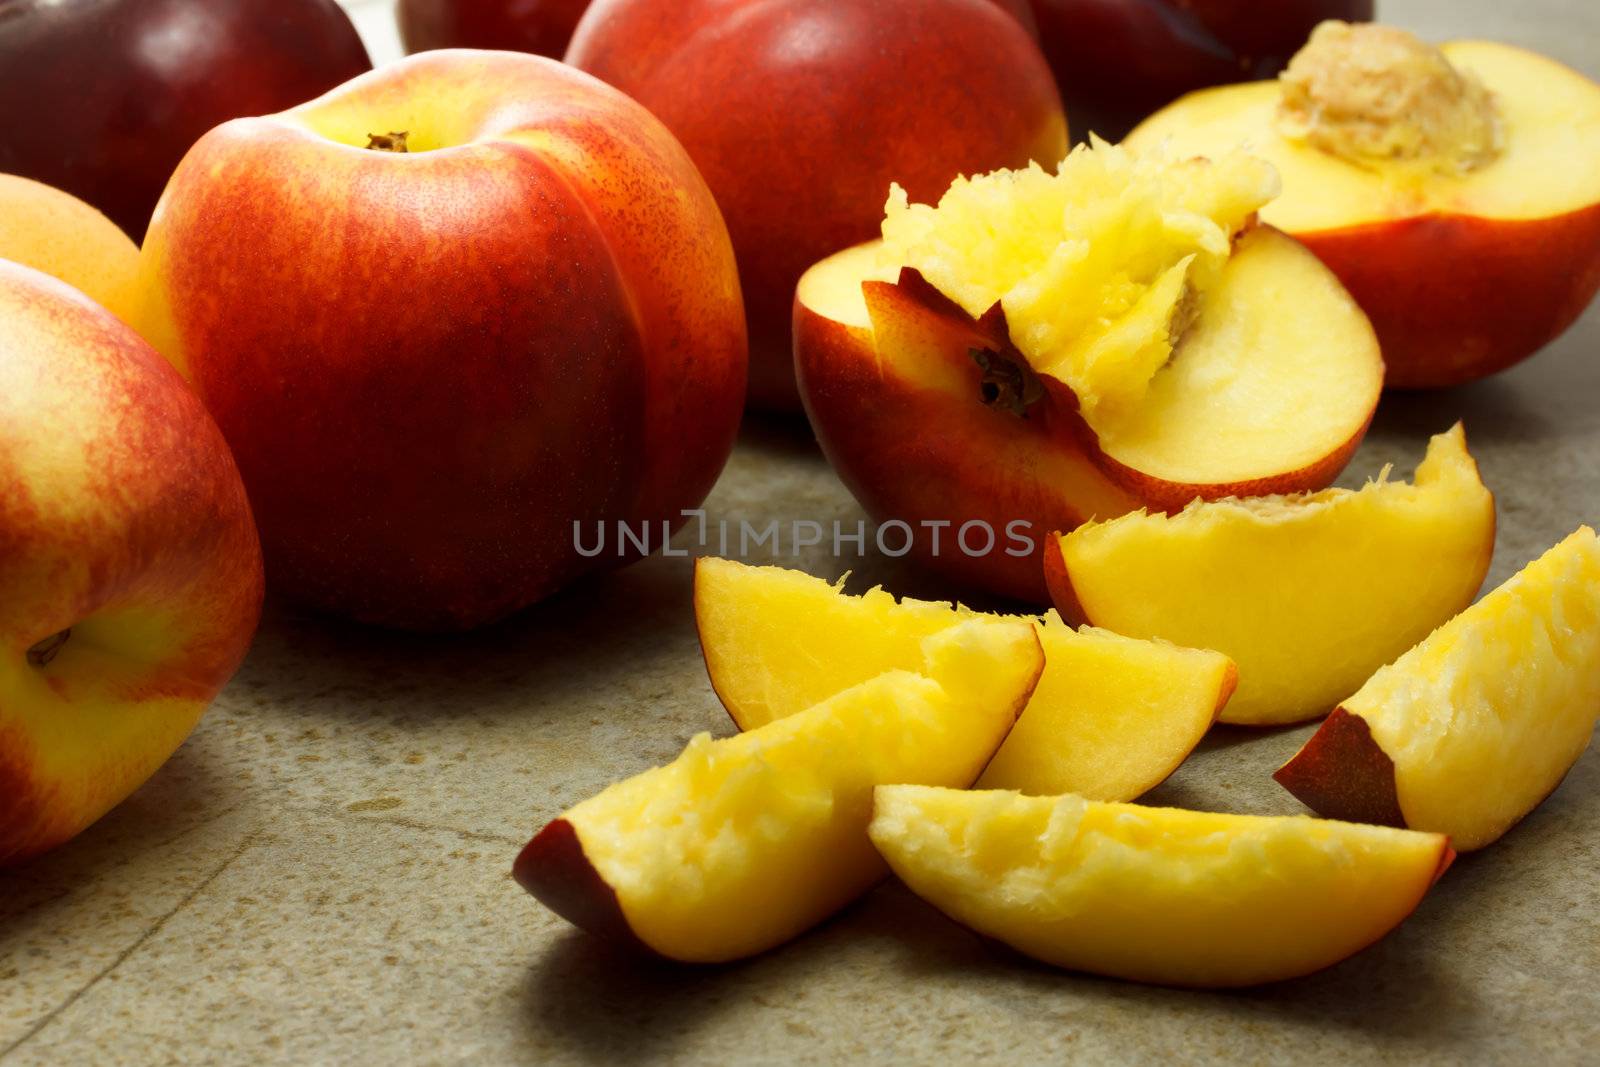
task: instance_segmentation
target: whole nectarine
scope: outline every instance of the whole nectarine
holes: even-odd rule
[[[75,836],[143,783],[179,746],[244,657],[259,617],[263,589],[260,549],[243,485],[220,432],[178,374],[127,326],[71,286],[32,269],[0,261],[0,865],[29,857]]]
[[[566,60],[627,92],[656,114],[678,136],[703,172],[727,220],[739,262],[751,335],[750,400],[759,407],[797,409],[791,346],[791,304],[797,279],[818,258],[873,237],[891,181],[922,197],[936,196],[957,174],[1023,165],[1032,159],[1053,166],[1066,151],[1066,123],[1048,66],[1020,22],[989,0],[597,0],[578,27]]]
[[[616,552],[580,553],[575,527],[624,522],[656,544],[709,490],[731,449],[745,389],[745,338],[733,252],[710,192],[673,136],[641,107],[593,78],[541,56],[451,49],[418,54],[279,116],[231,121],[205,136],[179,168],[158,209],[141,259],[148,295],[147,334],[190,378],[233,446],[259,518],[271,582],[296,600],[356,619],[410,628],[470,627],[524,607],[584,573],[619,562]]]

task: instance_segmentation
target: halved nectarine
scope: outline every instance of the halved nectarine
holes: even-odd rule
[[[796,369],[809,416],[827,457],[876,520],[975,528],[971,538],[935,552],[928,537],[915,537],[910,550],[929,565],[998,593],[1043,601],[1039,549],[1049,532],[1143,507],[1178,508],[1195,498],[1320,488],[1336,476],[1365,432],[1381,388],[1382,362],[1369,323],[1330,272],[1298,243],[1252,220],[1278,187],[1272,168],[1245,155],[1173,163],[1098,143],[1076,150],[1053,176],[1036,168],[958,180],[935,207],[908,204],[898,190],[891,196],[881,244],[847,250],[811,268],[796,289]]]
[[[1340,706],[1275,778],[1306,804],[1324,815],[1447,833],[1463,852],[1494,842],[1552,793],[1589,743],[1600,708],[1600,540],[1584,526],[1372,678]]]
[[[1373,320],[1389,367],[1388,384],[1401,387],[1445,386],[1481,377],[1525,358],[1566,330],[1600,289],[1600,86],[1552,60],[1510,46],[1480,41],[1456,42],[1434,49],[1397,29],[1330,22],[1321,27],[1279,80],[1200,91],[1149,118],[1126,142],[1145,151],[1161,143],[1176,154],[1216,153],[1242,144],[1277,165],[1285,193],[1262,211],[1262,220],[1298,237],[1333,269]]]
[[[1137,513],[1055,537],[1047,548],[1045,570],[1055,602],[1065,617],[1130,635],[1218,649],[1239,664],[1239,689],[1221,717],[1228,723],[1278,725],[1324,715],[1370,675],[1472,602],[1489,568],[1495,537],[1495,509],[1458,426],[1434,438],[1412,484],[1388,481],[1386,471],[1359,491],[1332,489],[1309,495],[1260,497],[1193,504],[1177,515]]]
[[[1029,798],[1010,792],[888,786],[879,788],[869,835],[896,874],[912,891],[956,921],[1048,964],[1137,981],[1192,987],[1248,986],[1300,976],[1335,964],[1382,938],[1410,914],[1453,857],[1443,835],[1306,818],[1229,815],[1091,802],[1075,796]]]
[[[1232,662],[1219,653],[1133,639],[1089,627],[1076,631],[1051,612],[1034,620],[1045,655],[1045,670],[1021,717],[979,781],[979,786],[1049,794],[1071,791],[1098,800],[1132,800],[1160,783],[1184,760],[1207,731],[1233,691],[1236,675]],[[887,669],[918,669],[922,645],[930,637],[973,618],[1010,626],[1015,620],[975,614],[957,605],[896,598],[879,587],[852,597],[842,587],[792,569],[749,566],[725,559],[696,560],[695,613],[711,683],[738,726],[747,731],[793,714]]]
[[[935,634],[924,643],[923,674],[889,671],[791,717],[725,740],[697,736],[676,761],[612,786],[546,826],[523,850],[513,869],[519,882],[552,909],[581,927],[683,962],[721,962],[759,953],[801,933],[848,903],[886,873],[866,834],[874,785],[907,781],[965,787],[976,779],[1019,715],[1043,668],[1043,656],[1030,625],[973,621]]]

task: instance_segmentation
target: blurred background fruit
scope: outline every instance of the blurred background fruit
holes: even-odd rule
[[[136,240],[141,239],[161,190],[184,153],[205,131],[229,118],[275,112],[305,101],[370,68],[367,53],[347,15],[334,0],[7,0],[0,4],[0,171],[31,177],[72,193],[99,208]]]
[[[678,136],[706,178],[727,222],[737,254],[751,336],[750,401],[758,408],[798,410],[791,341],[791,309],[797,280],[806,268],[829,253],[876,236],[891,181],[906,187],[914,201],[936,198],[957,174],[1024,165],[1032,159],[1052,168],[1068,147],[1065,119],[1049,68],[1016,14],[1015,0],[596,0],[579,25],[566,61],[607,81],[642,102]]]
[[[1075,134],[1084,139],[1091,131],[1116,142],[1142,118],[1185,93],[1207,86],[1271,77],[1281,70],[1321,20],[1361,21],[1373,19],[1375,0],[1042,0],[1031,0],[1042,44],[1066,101]]]
[[[73,286],[132,326],[136,322],[138,301],[138,250],[129,237],[97,209],[68,194],[38,181],[0,173],[0,258],[31,267]]]
[[[465,47],[524,51],[561,59],[578,21],[591,0],[399,0],[397,11],[398,29],[407,52],[441,48]]]

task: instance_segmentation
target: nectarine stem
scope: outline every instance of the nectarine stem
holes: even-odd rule
[[[368,133],[369,141],[365,148],[369,150],[402,153],[409,152],[407,142],[409,131],[392,131],[386,134],[376,134]]]
[[[1044,397],[1044,389],[1037,377],[1024,362],[1008,358],[990,350],[974,348],[968,351],[983,373],[980,385],[980,398],[986,406],[1001,406],[1021,418],[1026,418],[1029,407]]]
[[[71,629],[67,628],[41,640],[28,649],[26,656],[28,663],[35,667],[42,667],[50,663],[54,659],[71,635]]]

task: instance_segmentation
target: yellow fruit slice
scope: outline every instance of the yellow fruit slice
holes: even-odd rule
[[[1052,965],[1138,981],[1194,987],[1247,986],[1299,976],[1333,965],[1383,937],[1411,913],[1454,855],[1442,835],[1307,818],[1228,815],[1092,802],[1075,796],[1027,797],[1011,792],[971,792],[914,786],[886,786],[878,790],[870,838],[909,889],[959,923]]]
[[[1141,513],[1082,527],[1046,545],[1046,574],[1053,598],[1064,616],[1128,635],[1220,650],[1238,663],[1240,688],[1221,715],[1223,722],[1257,725],[1288,723],[1324,715],[1372,673],[1472,602],[1493,556],[1495,509],[1458,426],[1433,438],[1411,485],[1381,477],[1358,491],[1332,489],[1309,495],[1246,498],[1193,504],[1177,515]]]
[[[513,870],[520,883],[552,909],[582,927],[684,962],[719,962],[755,954],[788,940],[834,913],[887,873],[866,835],[875,784],[911,782],[967,787],[977,777],[1013,724],[1043,668],[1043,655],[1029,625],[973,622],[942,631],[925,641],[922,673],[887,672],[797,714],[732,738],[713,740],[703,733],[672,763],[618,783],[549,824],[524,849]]]
[[[1051,794],[1067,791],[1105,800],[1132,800],[1168,776],[1203,737],[1234,688],[1233,663],[1219,653],[1133,639],[1094,629],[1073,630],[1053,612],[1035,621],[1045,656],[1045,670],[1025,711],[981,781],[982,786]],[[702,647],[713,685],[740,729],[750,729],[786,717],[888,669],[917,669],[925,639],[969,619],[1010,626],[1015,620],[974,613],[955,605],[896,598],[879,588],[854,597],[837,585],[792,569],[749,566],[729,560],[702,557],[696,564],[695,605]]]
[[[1305,803],[1325,814],[1447,833],[1462,851],[1490,845],[1548,796],[1587,747],[1600,711],[1600,540],[1585,525],[1377,674],[1334,713],[1275,778]]]

